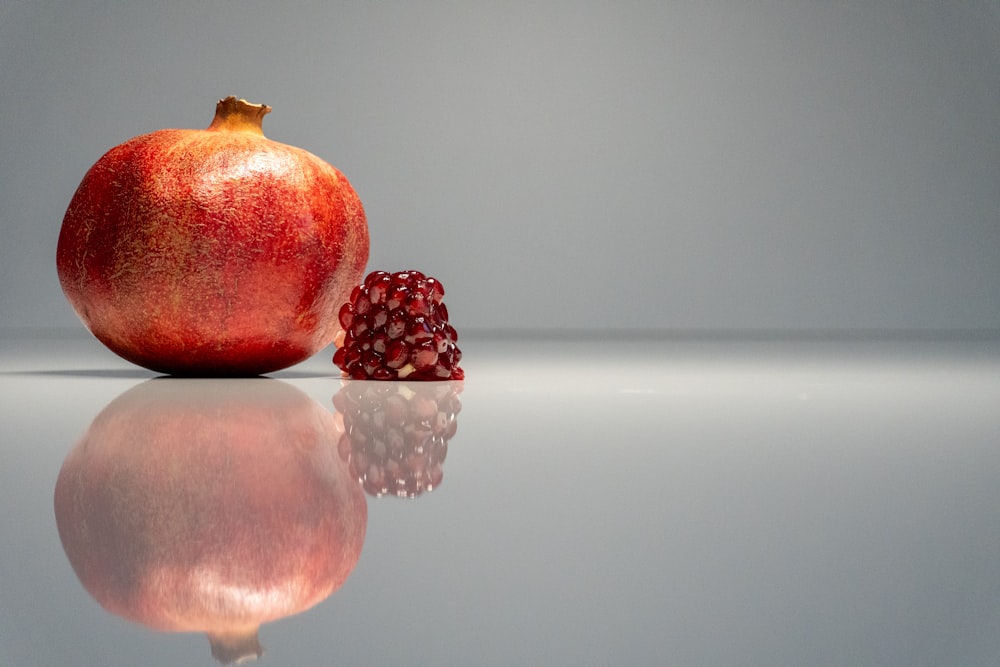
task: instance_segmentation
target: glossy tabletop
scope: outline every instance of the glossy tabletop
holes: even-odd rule
[[[211,665],[252,636],[258,614],[262,665],[381,665],[972,666],[1000,664],[1000,342],[990,337],[841,338],[629,337],[624,340],[545,337],[463,340],[465,383],[367,383],[342,381],[325,353],[268,379],[196,380],[161,378],[118,359],[87,336],[37,336],[0,339],[0,665]]]

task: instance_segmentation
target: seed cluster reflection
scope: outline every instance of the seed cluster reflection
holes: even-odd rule
[[[344,431],[339,444],[340,454],[368,494],[378,497],[386,495],[412,498],[432,490],[441,484],[448,442],[457,432],[457,416],[461,408],[459,396],[464,384],[460,381],[432,382],[365,382],[348,382],[334,397],[333,402],[337,412],[343,416]]]
[[[99,413],[63,461],[54,492],[55,519],[64,551],[83,587],[107,611],[157,631],[206,633],[215,659],[225,664],[256,658],[264,651],[257,636],[261,624],[300,613],[324,601],[345,583],[360,558],[368,522],[368,496],[392,495],[415,497],[440,485],[447,440],[456,432],[461,382],[391,383],[346,381],[331,399],[342,412],[338,415],[289,383],[273,379],[201,379],[157,378],[133,387],[113,400]]]

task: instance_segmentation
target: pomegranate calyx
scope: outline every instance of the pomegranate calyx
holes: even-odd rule
[[[263,117],[272,110],[268,105],[251,103],[242,98],[238,99],[233,95],[219,100],[213,120],[208,129],[213,130],[246,132],[263,135],[262,124]]]

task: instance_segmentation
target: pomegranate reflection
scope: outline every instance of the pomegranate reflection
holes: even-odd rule
[[[65,459],[56,484],[54,504],[59,535],[69,561],[85,589],[108,611],[157,630],[207,632],[213,655],[224,664],[260,656],[259,625],[301,612],[327,598],[343,584],[360,557],[367,524],[367,500],[335,448],[342,429],[332,413],[292,386],[273,379],[231,380],[161,378],[146,382],[117,397],[97,417]]]
[[[333,398],[334,407],[343,418],[344,430],[339,446],[341,456],[349,463],[351,472],[368,494],[378,497],[385,495],[413,498],[434,489],[441,483],[443,476],[442,464],[447,453],[448,442],[457,430],[457,415],[461,408],[459,395],[463,387],[463,381],[405,382],[355,381],[350,379]]]

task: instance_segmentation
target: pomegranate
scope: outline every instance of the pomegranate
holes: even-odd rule
[[[271,108],[228,97],[218,102],[214,119],[206,130],[164,129],[131,139],[107,152],[87,172],[68,206],[58,240],[57,269],[63,292],[86,327],[106,346],[125,359],[158,372],[183,375],[257,375],[299,363],[332,342],[338,331],[337,310],[364,274],[369,252],[368,226],[361,201],[343,173],[307,151],[270,140],[263,135],[262,120]]]
[[[63,462],[54,491],[55,518],[66,556],[85,589],[108,611],[158,631],[207,632],[215,658],[228,663],[261,654],[258,631],[260,624],[298,613],[327,598],[344,583],[360,557],[367,526],[367,499],[336,447],[342,430],[337,417],[291,385],[272,379],[251,380],[156,378],[136,386],[112,401],[96,418]]]
[[[345,332],[332,361],[348,376],[355,379],[396,380],[464,380],[464,372],[459,365],[462,354],[456,343],[458,334],[448,319],[448,311],[443,301],[444,289],[440,281],[414,270],[394,272],[374,271],[368,274],[363,283],[354,287],[349,300],[341,306],[337,317]]]

